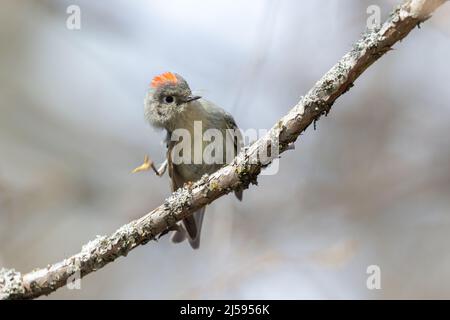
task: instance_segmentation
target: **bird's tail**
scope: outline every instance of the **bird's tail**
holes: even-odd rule
[[[198,249],[200,244],[200,238],[203,219],[205,211],[205,206],[195,212],[193,215],[183,219],[183,226],[179,225],[177,229],[174,233],[171,239],[173,243],[178,243],[182,242],[187,238],[190,244],[193,249]],[[235,195],[238,200],[242,201],[243,195],[243,190],[236,190]]]
[[[193,215],[183,219],[184,228],[180,226],[179,230],[175,231],[172,237],[172,242],[177,243],[184,241],[187,238],[190,244],[193,249],[198,249],[200,244],[200,238],[203,219],[205,211],[205,206],[195,212]]]
[[[237,190],[234,192],[236,197],[239,201],[242,201],[243,197],[243,190]]]

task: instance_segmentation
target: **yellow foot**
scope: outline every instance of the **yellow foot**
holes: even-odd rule
[[[153,169],[154,165],[152,161],[150,159],[148,155],[145,155],[143,164],[133,170],[132,173],[142,172],[143,171],[147,171],[151,169]]]

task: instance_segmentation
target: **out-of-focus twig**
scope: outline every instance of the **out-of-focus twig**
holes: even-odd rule
[[[288,114],[279,120],[267,134],[245,149],[228,165],[211,175],[176,191],[160,206],[141,218],[124,225],[110,236],[101,236],[85,245],[80,253],[45,268],[22,274],[12,269],[0,269],[0,299],[16,299],[33,298],[48,294],[63,286],[75,276],[82,277],[101,268],[140,245],[145,244],[187,216],[218,198],[234,190],[247,187],[252,183],[256,183],[256,179],[264,165],[259,162],[255,163],[250,160],[255,159],[262,148],[267,148],[275,144],[279,146],[279,151],[284,152],[310,124],[318,120],[320,116],[327,114],[337,98],[351,88],[355,80],[373,63],[390,50],[393,45],[404,38],[414,28],[429,17],[432,11],[445,2],[445,0],[410,0],[395,9],[379,30],[367,31],[346,55],[322,77]]]

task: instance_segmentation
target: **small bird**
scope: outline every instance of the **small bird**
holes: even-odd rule
[[[151,84],[144,101],[144,113],[147,120],[153,127],[165,129],[167,134],[165,142],[167,147],[166,160],[158,170],[147,155],[144,159],[144,164],[132,171],[137,172],[152,169],[158,176],[162,176],[167,168],[171,179],[171,187],[172,191],[198,180],[205,174],[211,174],[230,161],[227,153],[232,152],[235,156],[240,149],[242,141],[240,132],[233,117],[223,109],[197,95],[193,95],[187,81],[175,73],[167,72],[153,78]],[[173,231],[172,241],[176,243],[182,242],[187,238],[193,250],[199,248],[201,228],[205,211],[205,206],[183,220],[181,224],[177,224]],[[215,129],[223,135],[223,148],[218,148],[223,150],[220,161],[213,162],[203,154],[209,142],[204,140],[203,135],[207,129]],[[184,142],[173,136],[178,129],[183,129],[190,134],[190,148],[186,154],[178,155],[172,154],[178,143]],[[200,144],[202,156],[200,162],[195,160],[195,146]],[[196,132],[195,123],[201,123],[201,136]],[[242,201],[242,189],[234,193],[238,199]],[[174,161],[174,156],[181,156],[185,161]],[[217,155],[213,154],[216,160]],[[234,135],[229,133],[234,131]]]

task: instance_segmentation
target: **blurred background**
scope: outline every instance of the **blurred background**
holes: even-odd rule
[[[153,130],[143,118],[143,99],[152,77],[167,70],[182,74],[194,90],[232,113],[241,128],[271,128],[348,49],[365,29],[368,5],[379,5],[383,22],[397,1],[322,0],[318,1],[270,0],[227,1],[139,0],[90,1],[3,1],[0,13],[0,258],[0,266],[26,272],[63,259],[79,251],[81,246],[98,235],[109,234],[124,224],[149,212],[169,195],[169,177],[157,178],[153,173],[130,174],[131,170],[148,154],[158,163],[164,159],[163,132]],[[362,75],[350,92],[338,99],[328,117],[320,119],[315,132],[312,127],[296,142],[296,150],[282,154],[278,175],[259,177],[259,185],[246,190],[242,204],[229,195],[208,206],[200,250],[192,251],[187,243],[172,245],[167,237],[134,250],[127,256],[82,279],[80,291],[63,288],[43,299],[68,298],[200,299],[401,298],[450,298],[450,125],[450,4],[445,4],[435,15]],[[81,8],[81,30],[68,30],[66,8],[73,3]],[[372,264],[381,268],[381,290],[368,290],[366,269]]]

